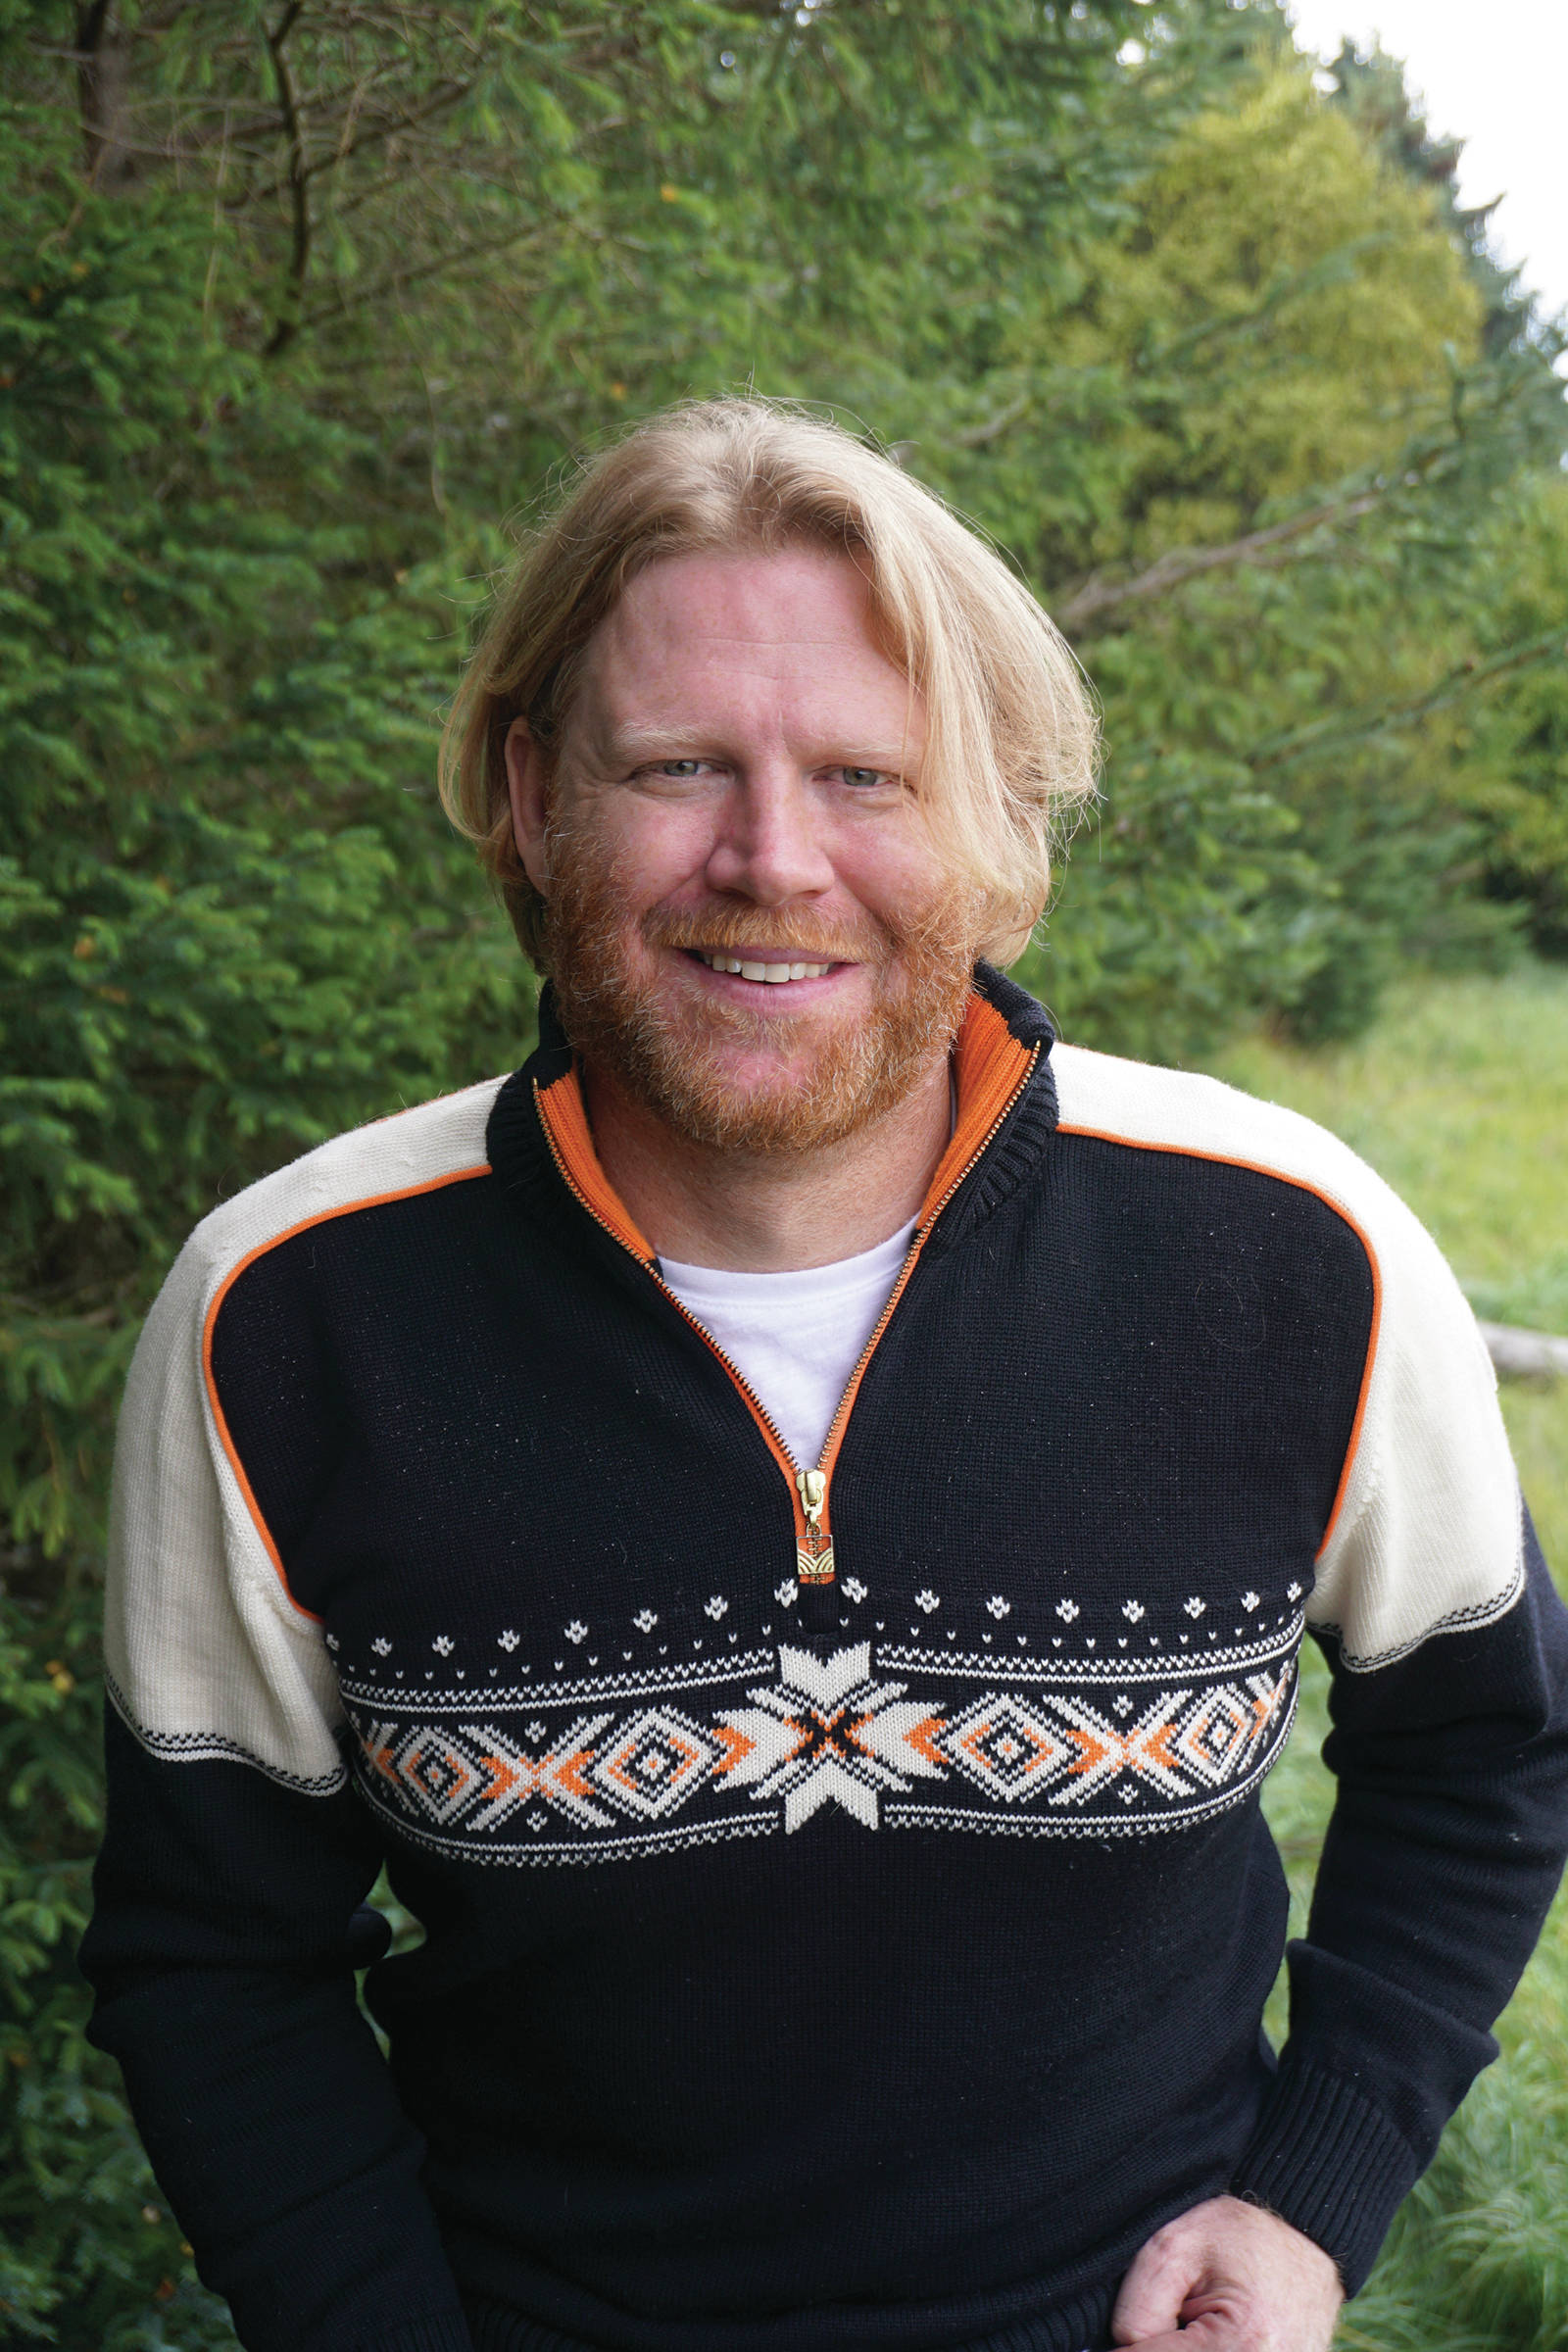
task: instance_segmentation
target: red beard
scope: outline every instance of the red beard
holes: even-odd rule
[[[575,1051],[690,1142],[737,1154],[799,1155],[841,1142],[893,1109],[948,1051],[963,1018],[974,963],[973,930],[962,900],[951,891],[897,928],[868,918],[862,931],[836,930],[804,911],[767,911],[746,903],[718,902],[702,914],[655,909],[642,919],[642,938],[653,949],[787,950],[793,961],[857,961],[871,970],[877,983],[870,1012],[825,1030],[806,1077],[782,1071],[774,1084],[738,1083],[725,1072],[719,1048],[776,1046],[788,1057],[820,1016],[761,1014],[725,1002],[672,1011],[630,966],[622,901],[587,838],[553,833],[554,881],[547,915],[547,951],[561,1020]]]

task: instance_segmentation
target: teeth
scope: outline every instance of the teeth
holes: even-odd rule
[[[832,966],[828,963],[766,963],[755,960],[742,960],[720,954],[698,951],[703,960],[712,969],[765,984],[779,984],[801,979],[826,976]]]

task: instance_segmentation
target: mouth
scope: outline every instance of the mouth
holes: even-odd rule
[[[712,970],[753,982],[776,986],[823,978],[836,968],[832,961],[785,960],[762,956],[741,956],[723,951],[688,950],[693,958]]]

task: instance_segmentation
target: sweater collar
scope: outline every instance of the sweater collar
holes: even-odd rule
[[[1055,1035],[1045,1009],[1021,988],[982,962],[954,1053],[958,1109],[955,1133],[932,1180],[920,1216],[946,1248],[981,1214],[989,1213],[1034,1166],[1057,1114],[1048,1057]],[[655,1264],[655,1250],[608,1180],[595,1152],[575,1057],[560,1022],[552,988],[540,994],[538,1049],[502,1088],[490,1116],[487,1155],[506,1192],[531,1207],[587,1214],[628,1255],[647,1267]]]

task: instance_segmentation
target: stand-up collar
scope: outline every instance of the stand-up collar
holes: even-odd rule
[[[955,1133],[932,1180],[920,1219],[931,1222],[930,1243],[946,1247],[1009,1194],[1037,1162],[1057,1114],[1048,1056],[1055,1032],[1037,1000],[983,962],[955,1049],[957,1111]],[[652,1267],[656,1252],[612,1188],[595,1152],[576,1060],[560,1020],[553,988],[540,995],[538,1050],[500,1091],[488,1125],[487,1156],[507,1191],[531,1206],[584,1210],[632,1258]]]

